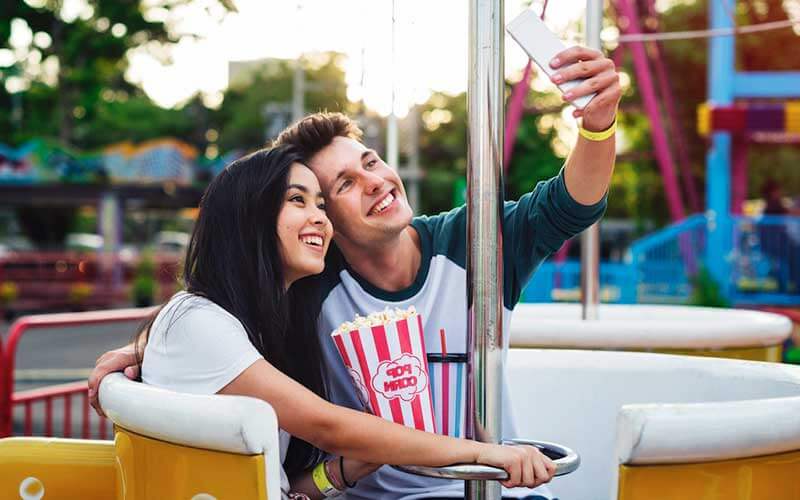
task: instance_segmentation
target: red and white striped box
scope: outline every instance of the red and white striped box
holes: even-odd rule
[[[340,355],[352,379],[357,392],[366,409],[375,415],[396,423],[428,432],[436,432],[436,428],[421,318],[412,308],[408,310],[385,311],[365,317],[357,317],[355,321],[345,323],[331,334]]]

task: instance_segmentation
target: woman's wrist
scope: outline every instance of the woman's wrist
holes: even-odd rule
[[[470,463],[481,463],[480,461],[488,445],[479,441],[471,440],[464,440],[472,445],[472,458]]]
[[[338,459],[333,459],[325,461],[324,465],[326,474],[334,488],[342,493],[347,487],[346,482],[343,478],[339,472],[339,463],[340,458]]]

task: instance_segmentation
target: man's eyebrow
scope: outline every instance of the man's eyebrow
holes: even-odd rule
[[[367,149],[361,153],[360,157],[360,161],[364,162],[364,159],[371,155],[378,155],[375,151],[371,149]],[[339,171],[335,177],[334,182],[335,183],[344,176],[348,174],[349,167],[345,167]]]

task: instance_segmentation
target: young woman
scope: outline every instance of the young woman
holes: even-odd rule
[[[320,307],[314,276],[323,271],[325,255],[333,233],[316,177],[294,150],[285,147],[259,151],[232,163],[211,182],[200,203],[200,213],[188,248],[183,276],[186,291],[177,293],[159,312],[146,330],[141,372],[144,382],[180,392],[245,395],[268,401],[277,412],[284,469],[281,486],[288,497],[323,498],[318,483],[321,476],[338,491],[379,467],[371,464],[414,464],[436,466],[455,463],[481,463],[503,468],[510,474],[506,486],[535,486],[550,479],[555,466],[533,447],[504,447],[416,431],[367,414],[331,404],[325,398],[321,351],[315,326]],[[340,456],[325,460],[324,452]],[[317,480],[313,480],[311,470],[316,468]]]

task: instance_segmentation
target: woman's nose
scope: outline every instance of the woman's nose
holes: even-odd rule
[[[315,208],[310,216],[310,220],[312,224],[317,225],[325,225],[329,222],[325,211],[319,208]]]

